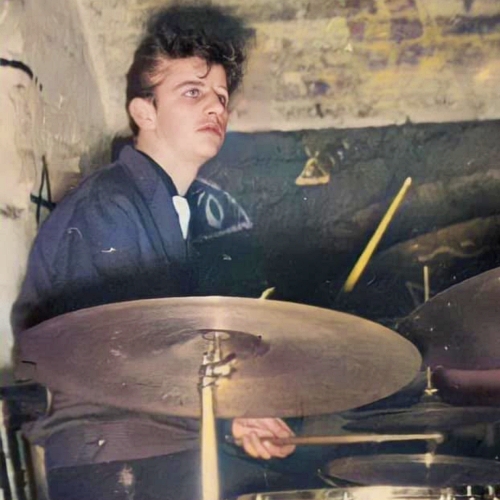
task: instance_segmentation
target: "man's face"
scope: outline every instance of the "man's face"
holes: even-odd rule
[[[205,61],[197,57],[180,59],[166,60],[159,76],[161,82],[155,89],[155,118],[154,139],[158,148],[167,155],[180,162],[197,162],[201,164],[214,157],[222,146],[225,136],[228,118],[228,96],[226,75],[223,66],[213,65],[209,70]]]

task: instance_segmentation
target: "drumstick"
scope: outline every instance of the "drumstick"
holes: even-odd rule
[[[359,258],[344,284],[343,291],[350,292],[354,287],[364,270],[387,228],[404,197],[412,182],[411,177],[408,177],[403,184],[380,223],[365,249]]]
[[[271,287],[264,290],[264,291],[259,298],[262,299],[268,299],[270,295],[271,295],[274,293],[275,289],[275,287]]]
[[[339,436],[294,436],[286,438],[259,437],[261,441],[267,441],[277,446],[296,445],[321,445],[344,444],[350,444],[370,442],[404,441],[421,440],[431,440],[440,443],[444,442],[444,435],[441,433],[426,433],[422,434],[366,434]],[[236,439],[231,436],[226,436],[226,441],[239,446],[243,443],[242,439]]]
[[[429,278],[429,268],[426,264],[423,268],[424,286],[424,302],[428,301],[430,297]]]

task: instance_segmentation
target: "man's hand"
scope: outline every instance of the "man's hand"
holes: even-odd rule
[[[258,438],[266,437],[285,438],[295,435],[283,420],[276,418],[258,418],[253,419],[241,418],[235,418],[232,423],[232,433],[234,438],[242,441],[242,445],[244,449],[250,456],[267,460],[274,457],[283,458],[291,454],[295,449],[295,445],[289,445],[281,446],[275,445],[268,441],[262,441]]]

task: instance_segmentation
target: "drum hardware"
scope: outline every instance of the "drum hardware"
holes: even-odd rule
[[[7,430],[5,419],[5,414],[4,401],[0,399],[0,441],[1,449],[5,462],[7,485],[12,500],[19,500],[15,468],[13,463],[11,445]],[[0,487],[0,492],[4,497],[4,491],[3,487]]]
[[[484,486],[467,485],[467,486],[460,488],[456,488],[457,493],[461,494],[465,498],[473,500],[477,498],[489,500],[499,500],[495,490],[495,487],[490,485]]]
[[[354,487],[343,487],[332,489],[301,490],[260,493],[250,494],[241,496],[236,500],[498,500],[500,497],[493,486],[470,486],[455,488],[404,487],[382,486],[376,486],[362,487],[356,486]]]
[[[11,412],[19,409],[12,405],[12,400],[4,399],[0,399],[0,456],[1,460],[0,467],[0,500],[32,500],[36,498],[42,500],[47,497],[39,495],[37,491],[38,484],[35,477],[35,473],[33,465],[33,450],[28,448],[28,443],[23,439],[21,431]],[[16,388],[9,392],[9,388],[3,386],[1,391],[5,397],[6,391],[10,396],[12,392],[16,392]]]
[[[406,408],[387,408],[380,410],[361,412],[351,412],[349,416],[350,422],[344,425],[344,429],[350,431],[401,432],[436,431],[450,431],[462,427],[480,424],[489,424],[500,420],[500,408],[495,408],[484,406],[453,406],[444,402],[441,397],[442,391],[436,387],[436,374],[441,372],[437,367],[433,372],[429,366],[426,370],[426,386],[421,397],[417,403]]]
[[[430,367],[426,367],[426,387],[424,391],[424,395],[431,397],[438,393],[438,389],[433,385],[432,376],[432,371]]]
[[[38,446],[32,445],[25,440],[21,429],[23,425],[45,415],[47,411],[48,391],[43,386],[35,384],[17,384],[0,387],[0,422],[1,446],[4,453],[1,468],[0,487],[9,488],[8,492],[4,492],[5,499],[33,500],[34,498],[41,500],[48,498],[47,494],[42,494],[41,489],[45,483],[45,473],[38,476],[36,454]]]
[[[230,364],[234,358],[230,355],[223,359],[221,353],[221,340],[219,332],[214,332],[211,337],[206,337],[209,343],[209,347],[207,351],[203,356],[203,360],[200,370],[200,384],[201,390],[202,412],[201,446],[202,458],[201,464],[202,470],[202,496],[203,500],[219,500],[219,476],[217,439],[214,404],[214,392],[218,380],[222,377],[228,377],[231,372],[231,368]]]
[[[316,472],[317,477],[318,477],[326,484],[334,488],[340,488],[345,487],[347,483],[348,484],[353,485],[347,481],[343,481],[336,478],[335,479],[324,474],[323,475],[323,470],[319,469]]]

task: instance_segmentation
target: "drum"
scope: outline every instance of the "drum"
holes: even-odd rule
[[[362,487],[331,489],[300,490],[250,494],[238,497],[238,500],[353,500],[470,500],[494,500],[498,498],[494,487],[489,486],[452,488],[401,487],[383,486],[372,486],[368,487]]]

